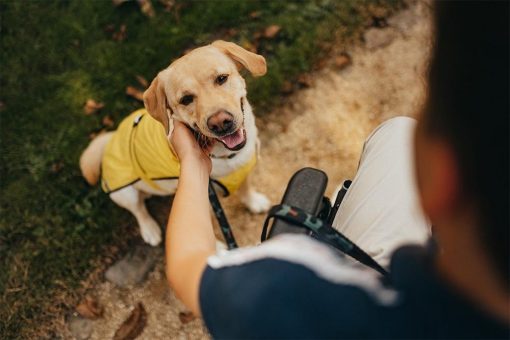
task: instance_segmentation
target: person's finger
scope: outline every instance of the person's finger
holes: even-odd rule
[[[186,125],[180,122],[175,123],[174,131],[172,135],[170,140],[173,145],[178,148],[184,147],[187,148],[198,148],[197,142],[192,133]]]
[[[183,123],[179,121],[175,120],[174,123],[174,135],[182,135],[187,136],[184,138],[193,138],[193,135],[189,128]]]

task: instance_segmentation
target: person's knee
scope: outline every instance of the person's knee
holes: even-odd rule
[[[367,144],[374,140],[386,139],[396,139],[400,140],[404,136],[408,137],[414,130],[417,123],[416,119],[409,117],[403,116],[399,116],[387,120],[379,125],[369,136],[366,141],[366,145]]]
[[[382,125],[388,124],[390,126],[395,129],[405,129],[414,128],[417,122],[417,120],[413,118],[405,116],[398,116],[387,120],[387,121],[383,122]]]

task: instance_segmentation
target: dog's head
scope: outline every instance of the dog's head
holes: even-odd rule
[[[218,141],[231,150],[239,150],[246,144],[246,133],[243,125],[244,121],[243,102],[246,96],[246,85],[238,70],[242,65],[255,76],[260,76],[266,74],[266,63],[264,57],[250,52],[235,44],[219,40],[206,46],[195,49],[172,63],[169,67],[159,73],[144,94],[144,104],[149,113],[164,125],[168,138],[172,132],[173,128],[172,120],[176,119],[185,123],[194,130],[197,136],[205,144],[211,144]]]

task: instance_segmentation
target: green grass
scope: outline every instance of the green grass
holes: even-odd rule
[[[89,188],[81,177],[77,164],[80,153],[89,142],[88,133],[100,129],[102,116],[110,114],[117,124],[121,118],[142,105],[124,94],[127,85],[137,85],[134,75],[141,75],[149,79],[187,49],[226,37],[243,45],[254,41],[253,35],[274,23],[283,29],[274,39],[260,39],[257,50],[267,58],[269,72],[264,78],[248,79],[249,98],[260,115],[279,102],[283,82],[311,69],[324,52],[324,43],[355,37],[365,27],[370,25],[373,9],[379,7],[390,9],[398,7],[398,0],[347,0],[341,1],[323,0],[300,2],[274,1],[223,1],[177,2],[183,5],[179,12],[165,12],[159,2],[153,0],[157,15],[150,20],[142,14],[134,1],[116,8],[108,1],[1,1],[0,64],[1,87],[0,137],[0,338],[26,337],[39,323],[49,320],[54,296],[62,290],[75,290],[91,270],[92,262],[105,253],[105,247],[115,242],[129,229],[130,215],[113,205],[99,188]],[[82,106],[89,97],[105,103],[105,107],[99,115],[84,116]],[[110,26],[117,30],[123,23],[127,28],[127,38],[122,41],[114,41],[106,28]],[[235,29],[235,35],[227,36],[228,29]],[[257,19],[249,15],[258,12]]]

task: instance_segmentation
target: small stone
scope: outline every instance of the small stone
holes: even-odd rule
[[[161,248],[157,247],[153,247],[146,245],[139,245],[128,252],[125,256],[114,264],[106,271],[105,276],[107,280],[121,287],[123,287],[138,284],[144,281],[147,275],[153,268],[157,259],[161,256]]]
[[[371,50],[384,47],[390,44],[395,38],[396,34],[395,30],[388,28],[381,29],[375,28],[370,28],[365,32],[364,37],[365,44],[368,49]]]
[[[416,23],[417,19],[416,15],[414,14],[412,10],[408,9],[400,12],[394,16],[388,19],[388,21],[389,25],[395,28],[404,34],[407,34],[412,27]]]
[[[75,339],[79,340],[83,340],[87,339],[91,336],[93,329],[93,322],[87,319],[80,316],[76,316],[72,315],[68,322],[68,329]]]
[[[85,318],[90,319],[96,319],[102,316],[103,312],[103,310],[102,306],[98,303],[96,299],[92,298],[91,296],[87,296],[82,301],[76,308],[76,310],[79,314]]]

